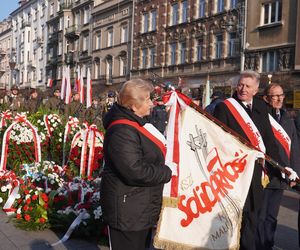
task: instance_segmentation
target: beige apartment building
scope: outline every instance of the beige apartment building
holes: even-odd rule
[[[300,34],[300,10],[299,1],[293,0],[274,0],[270,1],[262,0],[248,0],[247,10],[246,31],[245,56],[245,68],[255,70],[261,73],[262,80],[261,88],[265,87],[270,82],[277,82],[283,85],[287,94],[286,102],[288,108],[300,108]]]
[[[10,89],[10,88],[12,81],[12,73],[14,64],[12,63],[11,54],[10,56],[11,44],[11,24],[12,24],[10,19],[6,19],[1,22],[0,23],[0,89]]]
[[[212,86],[229,87],[228,95],[231,91],[231,87],[234,83],[241,67],[241,38],[243,33],[239,23],[244,10],[243,5],[243,1],[223,0],[184,0],[180,1],[158,0],[151,1],[139,0],[136,4],[134,11],[134,27],[133,54],[132,77],[144,77],[152,79],[156,81],[170,81],[177,84],[180,78],[186,86],[199,89],[193,95],[200,97],[204,86],[209,77]]]
[[[131,61],[131,52],[132,20],[133,0],[114,0],[98,1],[100,0],[94,2],[94,7],[92,11],[93,28],[92,31],[92,48],[93,52],[92,54],[94,83],[100,84],[102,89],[114,88],[115,87],[129,79],[130,75]]]

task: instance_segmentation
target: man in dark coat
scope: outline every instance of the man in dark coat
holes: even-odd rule
[[[33,113],[37,112],[42,101],[41,97],[39,97],[39,95],[36,89],[32,89],[30,92],[30,96],[27,102],[26,103],[26,109],[29,113]]]
[[[284,188],[285,190],[287,181],[278,169],[270,168],[268,171],[268,175],[270,179],[270,182],[264,192],[264,202],[260,213],[259,228],[259,236],[261,248],[263,250],[272,250],[274,245],[274,237],[277,225],[277,219]],[[276,140],[281,158],[284,162],[284,166],[289,166],[297,172],[299,172],[300,162],[300,147],[294,122],[290,117],[288,113],[283,109],[283,105],[285,96],[283,89],[278,83],[273,83],[268,85],[264,92],[264,99],[269,105],[269,112],[285,131],[291,140],[291,144],[290,157],[287,153],[283,146]]]
[[[74,92],[72,98],[73,98],[71,102],[65,106],[65,115],[67,120],[70,116],[78,118],[81,121],[83,121],[84,117],[85,109],[84,105],[81,103],[80,102],[80,96],[78,92]]]
[[[54,93],[53,91],[53,96],[49,98],[45,105],[46,108],[52,110],[50,111],[56,110],[60,112],[62,115],[64,112],[64,102],[61,98],[60,93],[61,95],[59,88],[55,88]]]
[[[211,102],[206,108],[205,106],[205,111],[212,115],[214,112],[214,108],[215,110],[216,105],[224,100],[224,93],[223,93],[220,91],[214,91],[212,95],[211,96]]]
[[[245,109],[251,119],[257,128],[261,136],[265,146],[267,155],[268,155],[280,163],[278,156],[278,149],[276,146],[274,135],[268,117],[267,106],[263,100],[254,97],[258,91],[260,75],[253,71],[243,71],[240,76],[237,87],[236,92],[233,97],[243,109]],[[258,217],[263,199],[262,172],[263,168],[261,163],[257,162],[255,165],[252,179],[248,193],[243,210],[240,241],[240,249],[258,250],[255,245],[257,234]],[[226,104],[223,102],[217,105],[214,112],[214,116],[223,123],[233,130],[242,137],[249,141],[249,140],[244,130]]]
[[[92,105],[88,108],[86,109],[85,114],[85,118],[84,116],[85,121],[86,121],[90,124],[95,124],[99,130],[103,128],[102,119],[102,108],[99,103],[99,98],[95,97],[94,97],[92,101]]]
[[[166,107],[163,102],[160,96],[156,100],[156,104],[154,108],[152,110],[151,114],[149,118],[150,122],[151,123],[163,134],[164,134],[168,120],[168,112],[166,111]]]

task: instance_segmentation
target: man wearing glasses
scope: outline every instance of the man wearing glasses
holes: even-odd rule
[[[283,89],[280,84],[274,83],[268,85],[264,92],[263,98],[269,105],[269,112],[272,117],[270,119],[274,118],[273,122],[271,121],[273,131],[277,140],[276,140],[279,150],[280,157],[284,162],[284,166],[288,166],[299,173],[300,161],[299,152],[300,154],[300,147],[294,122],[283,108],[285,96]],[[267,169],[270,181],[265,190],[263,204],[260,214],[259,234],[261,249],[273,249],[274,243],[274,239],[277,223],[277,217],[283,192],[286,187],[286,184],[289,182],[281,172],[275,168]],[[276,124],[278,129],[279,133],[276,133]],[[289,138],[285,143],[284,138],[289,137]],[[279,134],[283,135],[281,139]],[[274,120],[278,123],[277,125]],[[280,129],[285,131],[280,131]]]

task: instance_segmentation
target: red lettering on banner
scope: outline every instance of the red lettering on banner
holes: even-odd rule
[[[247,163],[247,154],[242,156],[224,164],[224,166],[220,161],[220,168],[216,169],[213,173],[209,178],[209,181],[203,182],[200,185],[193,188],[193,195],[190,197],[186,197],[186,195],[181,195],[179,198],[178,209],[185,213],[186,216],[187,217],[181,220],[181,225],[186,228],[194,219],[207,212],[211,212],[216,203],[220,201],[233,187],[230,183],[235,183],[239,176],[239,174],[243,172]],[[217,163],[216,158],[218,158],[218,155],[211,159],[209,165],[212,170],[211,162],[215,165]]]

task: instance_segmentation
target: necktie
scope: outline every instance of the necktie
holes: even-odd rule
[[[280,122],[280,113],[276,113],[276,118],[277,122]]]
[[[248,103],[246,106],[246,110],[249,115],[251,115],[252,111],[252,107],[251,103]]]

